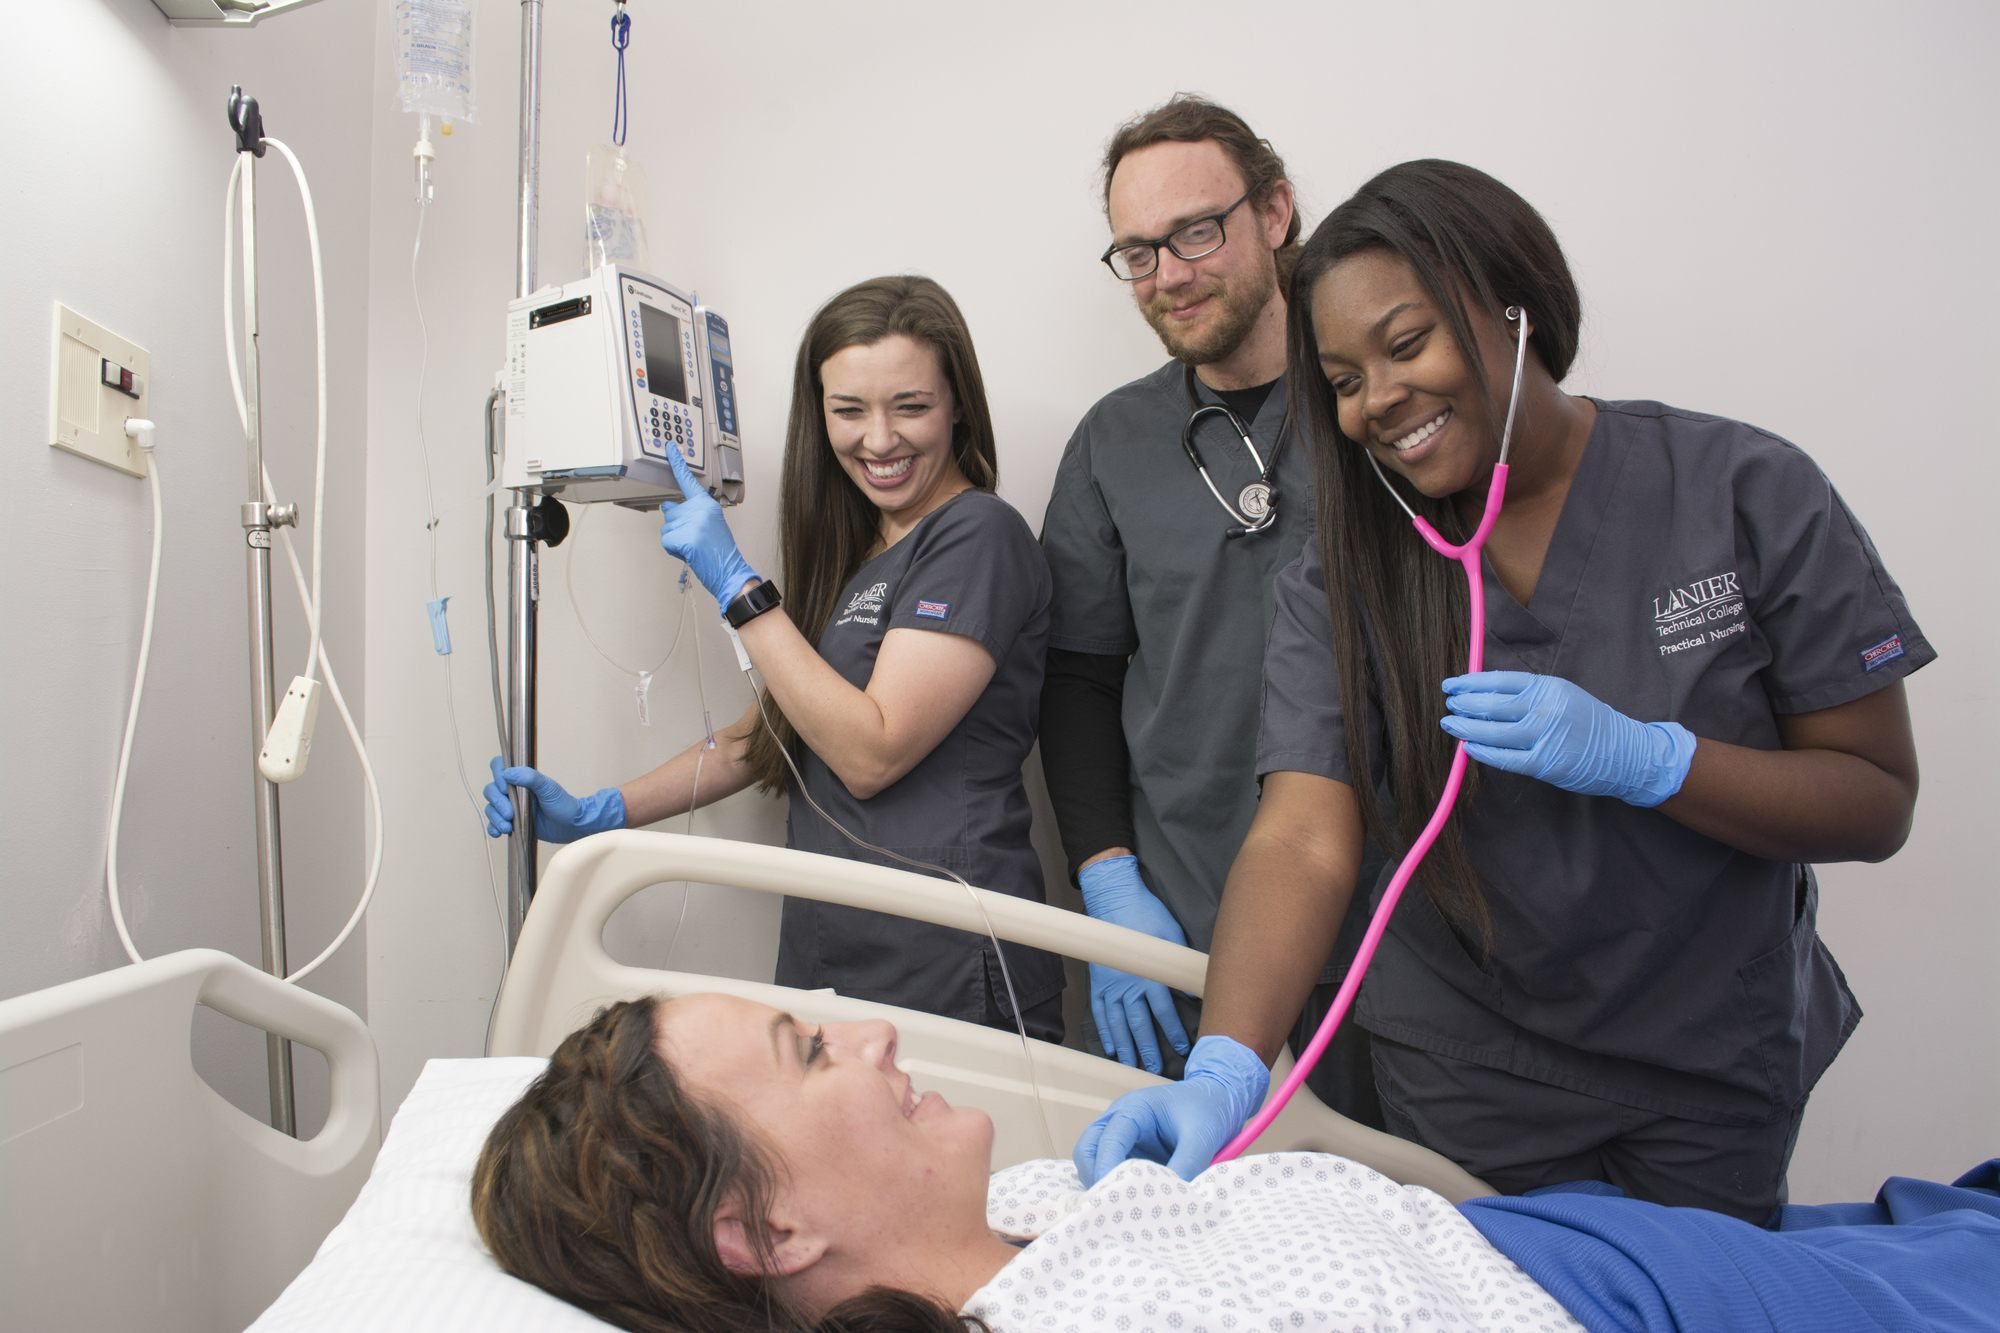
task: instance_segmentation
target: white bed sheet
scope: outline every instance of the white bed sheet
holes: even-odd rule
[[[484,1248],[473,1223],[469,1200],[470,1179],[481,1145],[498,1117],[548,1064],[537,1057],[430,1060],[395,1116],[368,1180],[348,1213],[326,1238],[311,1263],[251,1327],[253,1333],[341,1333],[399,1328],[490,1333],[600,1333],[611,1326],[502,1271]]]

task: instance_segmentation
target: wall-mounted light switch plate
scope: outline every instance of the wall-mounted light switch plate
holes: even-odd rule
[[[73,312],[58,302],[54,308],[51,399],[51,445],[141,478],[146,474],[143,453],[125,433],[126,418],[150,416],[148,407],[151,384],[150,357],[145,350]]]

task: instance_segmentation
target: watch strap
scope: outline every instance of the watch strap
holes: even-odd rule
[[[753,584],[737,595],[724,610],[724,616],[732,628],[740,628],[754,618],[780,605],[782,600],[777,586],[768,579]]]

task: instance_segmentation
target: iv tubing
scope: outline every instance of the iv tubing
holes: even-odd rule
[[[788,749],[780,742],[777,749],[794,778],[795,790],[822,819],[851,844],[913,868],[943,875],[965,889],[980,913],[1000,967],[1001,977],[1013,1014],[1032,1093],[1041,1114],[1041,1125],[1051,1156],[1059,1156],[1025,1028],[1025,1023],[1006,958],[988,914],[971,885],[950,868],[910,858],[862,839],[833,818],[811,795]],[[761,720],[775,743],[780,740],[764,703],[765,690],[759,686],[739,640],[737,649],[746,679],[750,683]]]
[[[681,605],[670,642],[666,651],[649,671],[629,667],[615,657],[597,640],[584,616],[574,588],[574,566],[581,547],[581,531],[592,506],[583,506],[572,525],[570,557],[564,561],[564,583],[572,613],[585,639],[605,662],[622,673],[636,678],[658,675],[679,648],[686,622],[685,574],[683,578]]]
[[[428,370],[428,326],[422,310],[419,269],[424,230],[431,194],[428,178],[429,117],[421,118],[422,132],[418,160],[423,179],[418,194],[418,209],[410,265],[411,296],[420,336],[420,354],[414,421],[424,472],[431,600],[439,598],[438,565],[438,531],[442,520],[436,502],[432,468],[423,418],[423,399]],[[448,652],[439,656],[455,769],[475,819],[474,830],[483,830],[483,802],[475,795],[465,768],[465,751],[457,712],[452,672],[453,654]],[[497,881],[483,831],[475,832],[488,882],[488,898],[494,910],[500,953],[500,970],[503,980],[508,958],[504,898]]]

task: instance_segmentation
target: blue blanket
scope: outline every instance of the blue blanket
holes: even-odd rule
[[[1888,1180],[1873,1203],[1782,1207],[1766,1229],[1700,1209],[1663,1207],[1626,1198],[1611,1186],[1587,1184],[1469,1202],[1460,1209],[1479,1230],[1592,1330],[1796,1330],[1800,1333],[1925,1329],[2000,1332],[2000,1159],[1994,1159],[1949,1185],[1898,1177]]]

